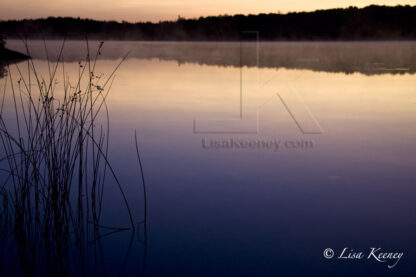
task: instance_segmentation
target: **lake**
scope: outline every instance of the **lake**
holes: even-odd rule
[[[102,238],[102,267],[108,274],[161,276],[353,276],[365,271],[375,276],[409,276],[415,269],[416,233],[416,42],[146,42],[104,41],[94,72],[103,78],[110,77],[114,68],[127,56],[117,69],[106,101],[109,117],[109,160],[122,186],[131,209],[137,231],[116,232]],[[57,92],[62,87],[64,77],[75,81],[87,54],[87,43],[83,41],[66,41],[60,57],[62,41],[28,41],[28,49],[39,74],[45,76],[59,63],[56,79]],[[104,196],[102,225],[128,226],[129,220],[122,199],[114,182],[109,179]],[[14,119],[14,107],[10,90],[11,82],[18,88],[19,72],[27,78],[27,61],[10,66],[10,72],[0,80],[1,94],[5,93],[3,113],[7,121]],[[380,252],[403,252],[403,256],[393,268],[394,260],[380,261],[368,256],[371,247],[381,248]],[[134,136],[135,130],[146,184],[147,225],[143,224],[143,192]],[[360,260],[337,259],[344,248],[365,253],[365,258]],[[22,41],[9,40],[6,47],[26,53]],[[91,40],[88,45],[91,58],[96,55],[100,42]],[[334,249],[335,258],[323,257],[327,248]],[[86,260],[93,261],[93,248]],[[142,237],[146,228],[146,244]]]

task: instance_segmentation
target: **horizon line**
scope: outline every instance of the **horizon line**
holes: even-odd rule
[[[174,22],[178,22],[180,20],[196,20],[208,18],[223,17],[246,16],[272,15],[285,15],[301,13],[312,13],[320,11],[343,10],[352,9],[356,9],[360,10],[365,9],[371,7],[385,7],[389,8],[402,7],[410,7],[414,8],[416,5],[404,5],[400,4],[394,5],[379,5],[373,4],[362,7],[353,6],[353,5],[346,7],[339,7],[324,9],[307,10],[293,11],[289,11],[282,14],[280,11],[265,13],[264,12],[252,14],[253,13],[244,14],[240,13],[211,15],[195,17],[183,17],[179,14],[175,20],[168,20],[170,19],[155,21],[130,21],[124,20],[106,19],[108,20],[76,16],[52,16],[32,18],[8,19],[1,19],[0,17],[0,22],[14,21],[37,20],[45,20],[49,18],[66,18],[84,20],[88,20],[102,22],[116,22],[120,24],[126,23],[129,24],[150,24],[148,23],[155,24]]]

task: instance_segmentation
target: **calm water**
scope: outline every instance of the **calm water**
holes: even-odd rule
[[[134,130],[137,130],[147,185],[147,241],[146,276],[344,276],[359,276],[365,272],[367,276],[412,276],[415,271],[416,233],[416,42],[346,43],[207,43],[105,42],[96,71],[108,76],[124,55],[129,52],[129,56],[117,71],[107,102],[110,115],[110,159],[127,195],[137,222],[141,221],[143,200],[134,143]],[[374,259],[353,260],[325,259],[322,251],[331,247],[338,256],[344,247],[367,253],[370,247],[381,247],[384,252],[405,252],[393,269],[387,267],[394,262],[379,263]],[[110,274],[123,264],[130,240],[129,233],[105,237],[103,251]],[[69,78],[76,78],[79,68],[78,62],[86,56],[86,42],[71,41],[66,43],[64,53],[65,69]],[[123,272],[127,275],[142,271],[144,251],[140,236],[143,225],[138,224],[139,234],[134,234],[132,247]],[[109,224],[122,224],[127,220],[113,188],[109,186],[106,195],[106,219]],[[39,71],[46,75],[48,69],[44,45],[42,41],[30,41],[29,48]],[[46,41],[49,59],[55,62],[61,42]],[[24,51],[20,41],[8,41],[8,48]],[[18,79],[16,69],[12,65],[10,75]],[[91,53],[97,48],[98,42],[90,42]],[[2,93],[5,78],[0,80]],[[25,61],[18,67],[25,69]]]

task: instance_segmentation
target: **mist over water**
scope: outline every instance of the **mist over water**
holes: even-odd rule
[[[393,74],[414,73],[416,69],[416,42],[405,42],[399,41],[385,42],[253,42],[143,42],[108,41],[101,51],[100,59],[109,60],[117,60],[128,54],[128,58],[149,59],[158,59],[162,61],[175,61],[179,64],[186,63],[192,63],[202,65],[210,65],[238,67],[243,66],[252,67],[269,68],[304,69],[316,71],[352,73],[357,72],[368,75],[389,73]],[[28,44],[31,56],[36,59],[46,60],[48,55],[49,60],[54,61],[58,58],[63,40],[47,41],[47,47],[48,53],[45,52],[45,46],[42,40],[30,40]],[[66,62],[77,62],[85,58],[87,54],[87,45],[85,41],[67,41],[64,50],[63,55]],[[16,40],[8,40],[7,45],[10,49],[26,53],[26,47],[22,41]],[[89,46],[91,53],[95,53],[101,41],[90,41]]]

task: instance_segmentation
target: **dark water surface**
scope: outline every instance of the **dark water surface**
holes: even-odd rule
[[[416,251],[416,73],[416,42],[347,43],[262,43],[258,44],[215,43],[105,42],[95,71],[108,75],[126,53],[131,53],[118,70],[107,101],[110,118],[109,158],[129,200],[137,227],[129,249],[131,232],[127,231],[104,237],[102,251],[108,275],[114,275],[125,263],[122,275],[141,276],[144,262],[146,276],[414,276]],[[105,222],[109,225],[129,225],[117,188],[109,184],[105,193]],[[69,79],[77,77],[80,62],[86,55],[86,42],[68,41],[64,49],[65,70]],[[147,240],[145,261],[143,238],[143,196],[134,141],[134,129],[137,133],[147,185]],[[29,48],[39,71],[46,75],[48,68],[43,41],[29,41]],[[367,259],[371,247],[381,248],[380,252],[403,252],[403,256],[393,268],[387,268],[396,261],[380,262],[373,258]],[[337,259],[344,247],[365,254],[365,259],[346,260]],[[49,59],[55,62],[62,42],[46,41]],[[10,49],[24,51],[20,41],[7,41]],[[335,258],[326,259],[323,254],[328,247],[335,251]],[[17,81],[17,69],[12,65],[8,74]],[[11,106],[6,105],[4,113],[13,118]],[[98,42],[90,42],[91,53],[97,48]],[[4,77],[0,82],[0,93],[4,93]],[[23,70],[27,64],[23,62],[17,65]]]

